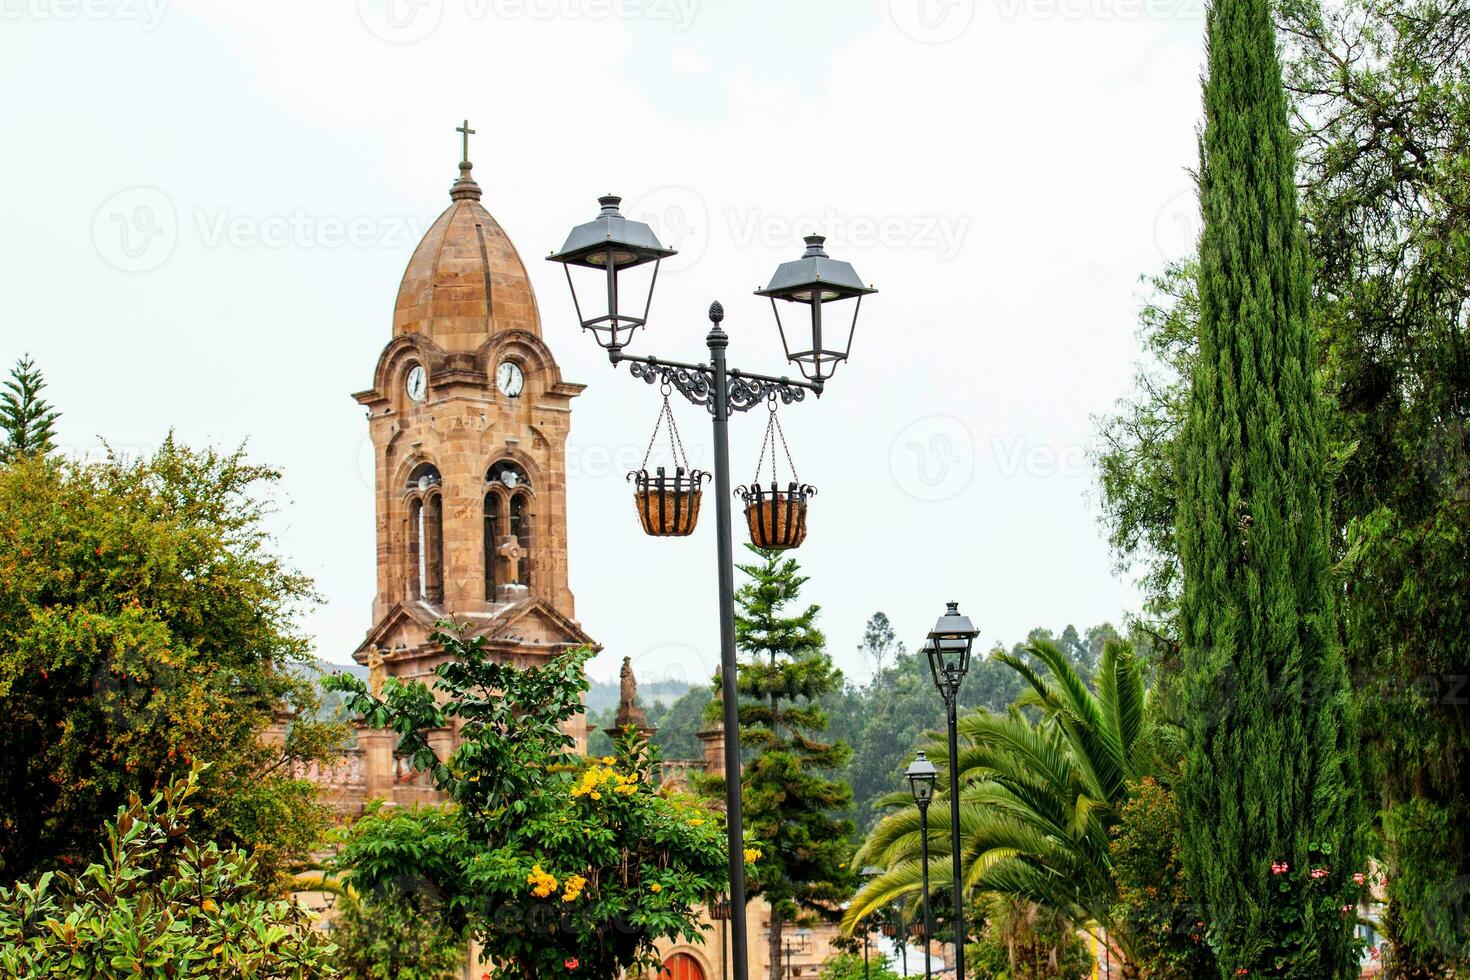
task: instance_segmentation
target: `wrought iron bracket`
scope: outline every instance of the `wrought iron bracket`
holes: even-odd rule
[[[715,410],[714,388],[715,384],[714,369],[705,364],[691,364],[664,360],[653,356],[637,357],[619,353],[612,357],[613,363],[628,361],[631,375],[650,384],[666,384],[677,390],[692,404],[704,406],[712,415]],[[824,387],[818,383],[730,370],[727,374],[726,392],[729,411],[747,411],[774,397],[786,404],[803,401],[810,390],[820,397]]]

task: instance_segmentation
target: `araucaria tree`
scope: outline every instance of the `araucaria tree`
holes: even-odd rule
[[[829,721],[818,699],[839,689],[842,679],[824,650],[825,638],[815,624],[820,607],[797,605],[804,582],[796,562],[776,552],[751,548],[760,561],[739,567],[750,579],[737,591],[736,641],[746,661],[739,665],[740,737],[747,754],[743,778],[745,830],[761,854],[753,870],[749,894],[763,896],[770,906],[770,979],[781,980],[783,925],[804,916],[835,918],[851,890],[852,875],[848,863],[853,822],[837,815],[852,806],[852,788],[824,775],[847,764],[851,751],[844,743],[821,740]]]
[[[1325,447],[1309,313],[1309,262],[1296,199],[1293,140],[1288,124],[1270,0],[1214,0],[1207,17],[1208,49],[1200,187],[1203,222],[1199,261],[1199,348],[1179,447],[1177,533],[1183,581],[1181,614],[1188,753],[1180,797],[1187,871],[1223,976],[1345,977],[1358,975],[1353,932],[1361,818],[1353,725],[1344,660],[1334,640],[1328,542]]]
[[[29,357],[25,356],[18,361],[0,390],[0,435],[4,435],[0,447],[0,463],[26,454],[44,454],[53,450],[54,426],[58,414],[39,393],[46,387],[44,379]]]

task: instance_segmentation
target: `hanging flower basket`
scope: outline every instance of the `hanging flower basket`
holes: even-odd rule
[[[746,503],[745,513],[752,544],[764,549],[783,550],[800,546],[807,534],[807,501],[817,491],[812,486],[792,482],[783,490],[774,482],[768,486],[757,485],[739,488],[736,492]]]
[[[735,492],[746,504],[745,513],[751,541],[758,549],[783,550],[798,547],[806,538],[808,501],[816,492],[815,488],[800,481],[778,418],[776,398],[772,397],[768,403],[769,415],[754,478],[749,485],[738,488]],[[777,448],[778,441],[788,463],[792,478],[783,490],[779,478]],[[767,454],[770,460],[771,479],[769,485],[763,485],[761,480]]]
[[[687,455],[680,439],[670,405],[671,386],[666,382],[662,387],[663,402],[644,459],[638,470],[629,473],[628,479],[635,483],[635,504],[644,532],[651,536],[687,536],[693,532],[697,524],[702,494],[701,484],[709,478],[709,473],[689,468]],[[665,424],[675,471],[671,477],[664,466],[658,466],[651,474],[648,464],[661,429]]]
[[[658,467],[654,475],[643,469],[629,474],[629,479],[635,483],[635,504],[645,533],[652,536],[688,536],[696,527],[702,495],[701,485],[710,475],[700,470],[687,471],[682,467],[677,467],[673,476],[667,475],[664,467]]]

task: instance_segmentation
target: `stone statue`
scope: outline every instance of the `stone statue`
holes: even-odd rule
[[[380,648],[375,647],[367,654],[366,663],[369,669],[368,686],[371,694],[375,697],[380,697],[387,678],[385,663],[386,659],[383,652]]]
[[[631,664],[631,658],[624,656],[620,676],[620,699],[615,720],[616,727],[620,730],[630,724],[640,729],[648,728],[647,716],[638,704],[637,687]]]

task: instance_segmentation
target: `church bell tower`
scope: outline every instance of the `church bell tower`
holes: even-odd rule
[[[374,684],[386,676],[425,677],[445,655],[428,637],[437,621],[447,618],[486,638],[491,650],[524,664],[559,650],[592,642],[576,622],[568,575],[566,516],[566,446],[573,399],[584,386],[566,381],[542,338],[536,300],[521,259],[503,229],[481,203],[481,189],[471,175],[466,122],[459,176],[450,189],[450,204],[429,229],[408,262],[397,296],[390,339],[378,360],[371,387],[353,396],[367,411],[375,468],[377,584],[370,631],[353,656],[371,668]]]

